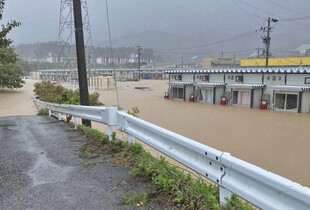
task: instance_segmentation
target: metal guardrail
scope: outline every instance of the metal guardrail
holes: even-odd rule
[[[110,139],[112,138],[113,128],[115,125],[120,130],[128,134],[128,141],[131,142],[136,138],[198,173],[204,177],[218,184],[220,188],[220,199],[221,203],[225,203],[227,198],[233,193],[256,206],[263,209],[310,209],[310,189],[299,184],[234,157],[227,153],[220,151],[197,142],[165,129],[130,115],[123,111],[117,111],[116,107],[110,108],[52,104],[36,101],[38,105],[49,110],[50,115],[51,111],[58,112],[58,118],[61,119],[61,114],[71,115],[77,117],[94,121],[108,125]]]

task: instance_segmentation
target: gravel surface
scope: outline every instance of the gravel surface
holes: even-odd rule
[[[62,122],[55,119],[44,116],[19,116],[17,117],[0,117],[0,209],[10,209],[14,210],[25,209],[122,209],[135,209],[135,207],[125,207],[120,205],[121,200],[130,191],[139,192],[149,192],[154,189],[148,184],[139,182],[135,177],[129,175],[129,168],[117,166],[104,160],[105,157],[98,158],[103,161],[100,165],[86,167],[82,165],[90,160],[78,157],[80,146],[87,142],[87,140]],[[155,209],[165,209],[159,204],[155,204]],[[116,185],[117,187],[114,191],[110,192]]]

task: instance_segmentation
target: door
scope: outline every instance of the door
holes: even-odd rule
[[[213,89],[200,89],[200,98],[199,96],[200,102],[209,103],[213,103]]]
[[[235,104],[245,106],[250,106],[251,100],[251,95],[250,91],[234,91],[233,94],[233,104]]]

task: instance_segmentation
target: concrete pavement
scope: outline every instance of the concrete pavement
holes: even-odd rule
[[[120,201],[129,191],[142,192],[149,192],[153,188],[147,184],[139,182],[135,177],[129,175],[129,168],[125,167],[117,166],[105,161],[105,157],[100,157],[103,162],[97,166],[90,166],[86,167],[82,165],[89,161],[78,157],[80,146],[87,142],[87,139],[78,134],[74,129],[70,128],[60,121],[46,116],[19,116],[15,117],[0,117],[0,209],[12,210],[27,209],[103,209],[133,209],[136,207],[125,207],[120,205]],[[113,192],[109,192],[121,181],[118,187]],[[161,207],[155,205],[156,208],[161,209]]]

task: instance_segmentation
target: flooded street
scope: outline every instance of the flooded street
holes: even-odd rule
[[[118,82],[119,90],[120,106],[126,109],[130,109],[136,105],[140,111],[138,117],[157,125],[222,151],[229,152],[234,156],[302,184],[310,187],[310,165],[307,160],[310,159],[309,147],[310,148],[310,114],[301,114],[283,113],[254,109],[240,108],[216,105],[202,104],[164,100],[164,92],[168,89],[167,81],[149,81],[146,80],[138,82]],[[36,109],[31,99],[34,81],[28,79],[25,86],[22,90],[6,91],[0,92],[0,116],[19,115],[32,115],[37,113]],[[107,106],[117,105],[115,90],[100,90],[100,100]],[[139,89],[135,89],[135,87],[150,87],[152,91],[144,91]],[[103,125],[93,125],[102,130]]]

